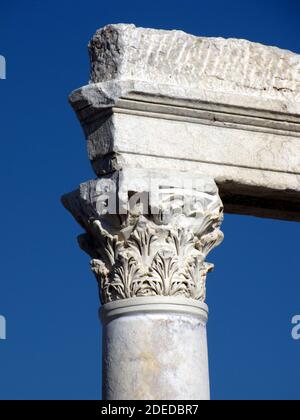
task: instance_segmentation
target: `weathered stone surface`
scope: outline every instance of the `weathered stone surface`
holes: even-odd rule
[[[79,238],[80,245],[93,259],[91,264],[99,285],[101,301],[105,304],[117,300],[148,296],[181,296],[204,302],[206,295],[206,275],[214,266],[204,261],[211,250],[222,242],[223,236],[220,227],[223,217],[223,207],[214,181],[206,176],[197,177],[193,174],[170,173],[166,172],[126,170],[108,177],[82,184],[79,190],[63,197],[63,203],[87,233]]]
[[[108,400],[206,400],[210,399],[206,326],[207,316],[207,305],[189,299],[156,297],[124,300],[105,305],[102,309],[104,339],[103,354],[103,399]]]
[[[269,47],[244,40],[196,37],[180,31],[171,31],[137,28],[133,25],[108,25],[96,32],[90,43],[89,48],[91,60],[91,83],[97,83],[112,80],[135,80],[147,82],[153,84],[178,86],[223,92],[236,93],[251,96],[289,100],[300,100],[300,56],[274,47]]]
[[[97,175],[102,176],[126,168],[144,168],[162,170],[193,171],[197,173],[206,173],[214,178],[218,185],[227,212],[239,213],[293,220],[300,220],[300,88],[299,82],[300,56],[290,52],[241,40],[233,40],[198,38],[179,31],[160,31],[149,29],[136,28],[132,25],[110,25],[97,32],[90,44],[91,66],[91,84],[72,93],[70,99],[83,127],[88,142],[88,154]]]

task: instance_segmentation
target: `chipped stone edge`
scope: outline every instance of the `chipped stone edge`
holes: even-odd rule
[[[162,104],[177,102],[183,106],[188,103],[194,103],[193,106],[197,108],[197,104],[214,104],[227,110],[230,108],[237,108],[235,112],[255,116],[259,113],[264,113],[267,118],[271,116],[276,119],[276,114],[286,115],[290,115],[294,119],[299,121],[300,115],[300,103],[296,101],[291,101],[276,99],[267,99],[243,94],[220,92],[185,87],[174,85],[151,84],[147,82],[131,80],[113,80],[84,86],[72,92],[69,97],[70,103],[79,116],[82,111],[88,107],[97,110],[101,110],[117,106],[119,99],[134,98],[138,99],[145,98],[150,101]]]

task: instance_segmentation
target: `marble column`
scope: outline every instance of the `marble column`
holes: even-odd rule
[[[110,399],[209,399],[209,388],[206,335],[207,309],[205,302],[207,273],[214,267],[205,260],[209,251],[222,241],[220,226],[223,215],[223,200],[226,212],[300,221],[299,155],[300,89],[299,79],[300,55],[244,40],[196,37],[182,32],[139,28],[131,24],[106,25],[96,32],[89,44],[91,70],[89,83],[73,92],[69,99],[85,133],[88,155],[97,178],[81,185],[79,189],[63,198],[64,205],[74,216],[86,233],[79,238],[80,245],[92,258],[91,266],[99,285],[104,337],[103,398]]]
[[[128,299],[114,302],[104,305],[101,311],[104,326],[103,339],[103,399],[110,400],[208,400],[210,395],[206,330],[208,310],[206,305],[199,301],[174,296],[154,296]]]
[[[92,257],[91,266],[99,285],[100,298],[103,305],[100,311],[103,327],[103,398],[109,400],[209,400],[209,383],[206,328],[208,309],[205,303],[207,274],[214,266],[206,261],[207,254],[222,241],[223,235],[220,230],[223,214],[223,208],[215,182],[205,175],[183,172],[143,170],[125,170],[82,184],[79,189],[63,197],[63,203],[87,232],[79,238],[80,246]]]

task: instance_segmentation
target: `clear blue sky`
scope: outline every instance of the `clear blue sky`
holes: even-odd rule
[[[0,341],[0,399],[96,399],[100,397],[101,347],[101,332],[97,316],[98,302],[96,282],[89,270],[89,258],[77,248],[76,237],[80,229],[59,203],[61,194],[70,191],[80,183],[93,177],[86,153],[85,142],[81,129],[67,101],[68,94],[88,81],[88,67],[87,42],[96,29],[110,23],[127,22],[146,27],[180,29],[197,35],[245,38],[289,49],[300,53],[300,2],[296,0],[207,1],[195,0],[110,1],[0,0],[0,53],[7,58],[7,81],[0,80],[1,186],[0,297],[0,314],[7,317],[7,341]],[[300,224],[228,215],[224,223],[225,241],[209,258],[217,267],[208,279],[208,303],[210,307],[209,344],[212,393],[213,399],[300,399],[300,341],[291,340],[291,320],[293,315],[300,314],[300,289],[299,248]]]

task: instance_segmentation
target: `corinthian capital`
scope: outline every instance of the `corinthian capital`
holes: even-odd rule
[[[80,246],[92,257],[91,265],[98,281],[102,303],[135,297],[156,296],[181,296],[205,302],[206,294],[206,275],[214,266],[205,260],[209,252],[222,241],[223,237],[220,227],[223,217],[223,208],[215,182],[206,176],[187,173],[167,173],[145,170],[127,170],[82,184],[78,190],[63,197],[63,203],[85,230],[85,234],[79,237]]]

